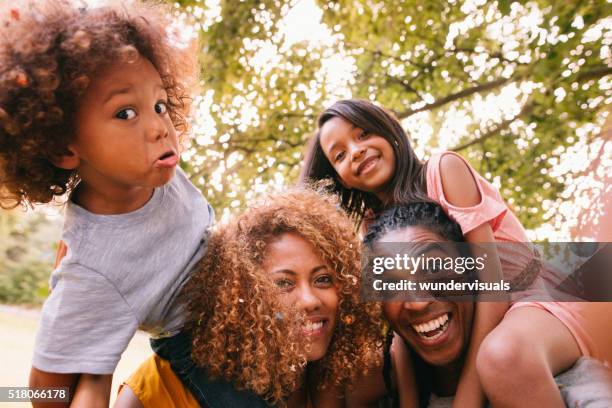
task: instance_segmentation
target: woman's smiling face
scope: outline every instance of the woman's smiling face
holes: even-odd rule
[[[284,233],[269,244],[264,264],[264,268],[282,292],[281,298],[283,303],[288,306],[295,307],[306,316],[302,329],[302,335],[309,339],[310,346],[307,355],[308,362],[321,359],[326,353],[335,329],[336,317],[338,309],[339,299],[335,282],[335,274],[320,257],[313,246],[299,235],[292,233]]]
[[[474,302],[457,302],[436,300],[434,297],[418,299],[424,301],[406,301],[384,302],[383,307],[384,314],[394,331],[398,334],[428,363],[435,366],[443,366],[455,363],[462,357],[469,344],[474,310]],[[443,238],[424,227],[412,226],[393,231],[385,235],[379,242],[435,243],[445,241]],[[424,257],[434,257],[459,256],[459,253],[444,253],[439,247],[433,246],[431,250],[425,252]],[[453,246],[445,245],[445,249],[450,251]]]

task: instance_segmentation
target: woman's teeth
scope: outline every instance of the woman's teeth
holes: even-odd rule
[[[320,322],[307,322],[303,324],[303,330],[306,332],[313,332],[320,329],[323,325],[323,321],[318,321]]]
[[[447,313],[437,318],[430,321],[416,325],[412,325],[413,329],[419,334],[419,336],[430,340],[438,337],[444,333],[448,327],[449,318],[449,314]]]

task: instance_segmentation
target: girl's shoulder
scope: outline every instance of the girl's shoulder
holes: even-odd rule
[[[462,168],[468,170],[472,173],[479,175],[468,162],[459,154],[453,151],[442,151],[433,153],[427,161],[427,167],[426,169],[427,175],[438,175],[442,172],[448,172],[445,170],[458,169]]]
[[[472,200],[468,197],[466,201],[477,201],[482,199],[483,194],[493,194],[497,199],[499,195],[496,189],[485,179],[460,155],[451,151],[444,151],[432,154],[427,163],[426,173],[427,191],[429,197],[443,205],[447,203],[447,198],[451,198],[456,195],[461,201],[467,192],[472,192],[474,196]],[[471,206],[466,202],[465,204],[459,203],[452,203],[461,206]]]
[[[490,222],[494,232],[498,228],[508,209],[506,204],[495,186],[490,183],[483,177],[460,155],[451,151],[443,151],[432,155],[427,163],[426,178],[428,197],[442,206],[442,207],[449,216],[460,224],[464,234],[472,230],[486,222]]]

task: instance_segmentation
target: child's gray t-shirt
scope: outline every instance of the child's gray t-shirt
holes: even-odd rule
[[[59,373],[111,374],[136,330],[140,328],[158,337],[167,336],[177,333],[184,323],[183,307],[177,296],[195,265],[204,254],[208,230],[214,218],[212,209],[179,168],[169,183],[156,189],[151,199],[141,208],[131,213],[116,215],[99,215],[91,213],[73,203],[68,203],[62,239],[68,247],[68,252],[51,277],[52,292],[44,304],[35,347],[33,365],[40,370]]]

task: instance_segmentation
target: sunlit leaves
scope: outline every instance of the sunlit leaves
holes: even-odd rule
[[[572,180],[572,173],[556,164],[576,143],[594,143],[606,107],[612,99],[610,49],[612,38],[605,0],[574,2],[528,1],[363,1],[357,0],[319,1],[313,14],[303,12],[309,1],[209,1],[181,1],[182,9],[200,24],[203,99],[198,115],[211,122],[197,131],[189,159],[190,172],[211,201],[219,208],[239,207],[266,183],[278,185],[295,181],[305,141],[316,128],[316,115],[334,98],[350,96],[370,99],[397,112],[415,140],[417,151],[425,156],[438,148],[456,148],[488,178],[500,185],[503,193],[528,228],[535,227],[553,215],[542,203],[559,206],[561,194]],[[596,124],[580,136],[576,132],[587,124]]]

